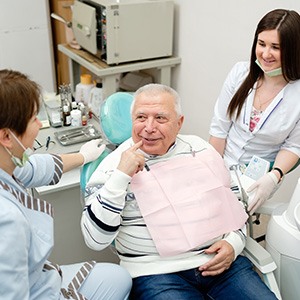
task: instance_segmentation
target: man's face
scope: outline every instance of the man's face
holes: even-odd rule
[[[160,93],[156,95],[147,95],[147,93],[141,93],[136,99],[132,114],[132,119],[133,123],[132,134],[133,141],[136,143],[142,139],[143,143],[141,149],[148,154],[155,155],[162,155],[166,153],[170,147],[175,141],[177,135],[182,125],[184,117],[182,116],[178,116],[176,112],[173,97],[167,93]]]

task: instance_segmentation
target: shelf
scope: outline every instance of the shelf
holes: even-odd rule
[[[76,84],[80,82],[80,66],[84,67],[96,76],[102,78],[103,86],[105,97],[107,97],[117,91],[118,87],[116,82],[120,74],[133,71],[156,69],[158,72],[157,82],[170,86],[171,82],[171,68],[181,63],[181,58],[175,57],[160,58],[121,64],[112,66],[108,65],[100,59],[84,50],[80,50],[74,49],[67,45],[59,44],[58,46],[58,50],[65,54],[69,59],[69,64],[70,74],[72,74],[72,78],[70,79],[73,90]]]

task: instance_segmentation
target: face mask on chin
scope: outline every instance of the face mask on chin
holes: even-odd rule
[[[256,59],[255,63],[256,61],[256,63],[261,69],[264,73],[265,74],[270,77],[274,77],[277,76],[282,75],[282,68],[280,67],[276,69],[269,71],[265,71],[262,67],[258,60]]]
[[[23,154],[21,159],[15,156],[6,148],[5,147],[6,151],[10,154],[12,160],[16,167],[24,167],[24,165],[28,162],[29,158],[29,157],[33,152],[34,151],[30,148],[27,148],[27,150],[24,146],[15,135],[14,133],[10,131],[10,132],[15,139],[18,143],[24,150]]]

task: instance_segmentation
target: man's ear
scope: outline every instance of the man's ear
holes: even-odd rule
[[[185,116],[181,115],[178,120],[178,130],[179,132],[183,124],[184,120],[184,117]]]
[[[1,145],[9,149],[12,148],[12,141],[10,133],[9,135],[9,130],[6,128],[2,128],[4,129],[0,129],[0,145]]]

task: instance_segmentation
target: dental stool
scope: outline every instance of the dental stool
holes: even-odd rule
[[[81,169],[80,178],[81,201],[83,205],[83,195],[85,188],[86,184],[93,173],[97,167],[106,156],[119,145],[127,139],[131,137],[131,131],[132,127],[131,116],[130,110],[133,99],[133,95],[131,93],[121,92],[116,92],[108,97],[102,104],[100,107],[100,113],[99,117],[100,129],[102,137],[102,143],[106,144],[107,146],[105,150],[98,159],[85,165]]]

